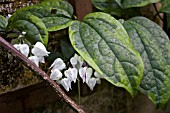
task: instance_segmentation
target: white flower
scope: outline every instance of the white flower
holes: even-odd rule
[[[22,44],[14,44],[13,46],[18,50],[20,50],[20,45]]]
[[[82,67],[84,61],[82,57],[77,55],[76,53],[70,60],[71,63],[73,67],[78,68],[76,69],[80,69],[80,67]]]
[[[94,75],[96,78],[96,83],[99,84],[101,83],[100,77],[101,79],[102,77],[99,73],[95,71],[94,74]]]
[[[27,57],[28,57],[29,51],[29,46],[26,44],[22,44],[20,47],[20,49],[21,53],[25,55]]]
[[[28,57],[28,59],[35,63],[39,68],[39,62],[44,63],[45,63],[44,57],[33,56],[29,56],[31,57]]]
[[[69,78],[63,78],[60,83],[61,83],[61,85],[67,90],[65,91],[69,91],[69,89],[73,89],[71,87],[71,82]]]
[[[70,68],[64,72],[65,76],[69,79],[71,80],[69,81],[74,81],[75,84],[77,77],[77,73],[78,73],[76,68]]]
[[[47,55],[51,53],[47,51],[45,47],[41,42],[37,42],[34,46],[34,47],[31,52],[33,53],[31,54],[34,54],[36,56],[49,56]]]
[[[24,35],[27,33],[24,31],[21,33]]]
[[[93,70],[92,69],[92,68],[85,67],[81,67],[79,70],[79,74],[83,81],[83,84],[85,81],[87,84],[92,75]]]
[[[6,19],[8,19],[13,15],[10,14],[9,13],[6,17]]]
[[[44,57],[36,56],[39,58],[39,62],[44,63],[45,63],[45,61]]]
[[[27,57],[28,57],[29,51],[29,46],[26,44],[14,44],[13,46],[23,54]]]
[[[62,74],[58,69],[54,69],[50,75],[50,78],[53,80],[60,80],[58,79],[62,78]]]
[[[28,59],[35,63],[39,68],[39,61],[40,61],[38,56],[30,56]]]
[[[87,84],[90,88],[92,91],[93,89],[96,84],[96,78],[92,77],[93,78],[90,78]]]
[[[52,68],[51,72],[52,71],[55,69],[62,70],[66,68],[66,64],[64,62],[61,58],[57,58],[50,67],[51,68]]]

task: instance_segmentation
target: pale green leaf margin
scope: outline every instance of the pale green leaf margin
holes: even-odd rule
[[[126,32],[121,24],[115,19],[111,16],[105,13],[97,12],[98,13],[93,13],[86,15],[84,19],[83,19],[85,22],[86,18],[91,18],[89,17],[95,18],[99,18],[107,20],[109,22],[113,23],[123,31],[122,35],[121,36],[117,36],[120,38],[123,35],[125,35],[124,37],[128,38],[126,39],[119,39],[124,42],[124,44],[128,44],[128,47],[129,45],[131,51],[133,51],[137,56],[138,61],[139,59],[139,64],[137,68],[139,69],[138,72],[139,70],[138,77],[139,77],[136,81],[137,86],[139,86],[141,78],[142,78],[143,74],[143,63],[141,58],[138,52],[134,50],[129,38]],[[124,88],[133,96],[138,92],[136,90],[135,92],[130,84],[130,81],[129,83],[126,83],[130,85],[125,86],[124,84],[119,83],[119,82],[115,84],[114,81],[113,81],[107,77],[107,75],[101,71],[97,65],[94,60],[96,59],[92,59],[92,58],[87,51],[82,51],[78,48],[76,46],[76,40],[74,40],[75,31],[70,28],[73,26],[70,26],[69,29],[69,36],[72,44],[76,51],[85,59],[87,63],[91,66],[100,74],[108,81],[115,85],[119,87],[123,87]],[[126,77],[120,76],[122,77],[124,82],[125,82]],[[72,23],[74,24],[78,23],[80,22],[76,21],[74,22]],[[137,88],[138,90],[138,87]]]

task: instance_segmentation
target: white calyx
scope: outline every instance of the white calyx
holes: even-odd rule
[[[34,46],[34,47],[31,52],[32,52],[33,55],[38,56],[43,56],[44,57],[45,56],[49,56],[47,55],[51,53],[47,51],[45,47],[41,42],[37,42]]]
[[[27,57],[28,57],[29,53],[29,46],[26,44],[14,44],[13,46],[23,54]]]
[[[66,68],[66,64],[64,62],[61,58],[57,58],[52,64],[50,67],[50,70],[52,68],[51,72],[52,71],[55,69],[62,70]]]
[[[69,89],[73,89],[71,87],[71,82],[69,78],[63,78],[60,82],[60,84],[67,90],[65,91],[69,91]]]
[[[77,55],[76,53],[70,60],[71,63],[74,68],[80,69],[80,67],[82,67],[84,61],[82,57]]]
[[[77,75],[78,73],[76,68],[70,68],[64,72],[65,76],[69,79],[71,80],[69,81],[74,81],[74,83],[76,83],[77,77]]]
[[[60,80],[58,79],[62,78],[62,73],[57,69],[55,69],[51,72],[50,77],[52,80]]]

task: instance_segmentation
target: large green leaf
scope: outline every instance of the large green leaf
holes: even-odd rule
[[[40,41],[44,44],[47,45],[48,41],[48,33],[46,28],[43,22],[42,21],[42,20],[28,12],[22,11],[18,11],[9,18],[8,23],[9,23],[7,27],[8,30],[16,29],[22,32],[22,31],[26,32],[25,38],[30,42],[33,44],[34,44],[38,41]]]
[[[87,15],[83,20],[83,22],[75,21],[69,28],[69,36],[72,44],[75,49],[87,62],[90,66],[91,66],[107,80],[113,84],[117,86],[125,88],[133,97],[136,93],[141,79],[143,75],[143,63],[141,58],[138,52],[134,50],[134,49],[126,32],[120,23],[115,19],[111,16],[105,13],[98,12],[96,13],[92,13]]]
[[[170,0],[161,0],[162,6],[160,10],[160,12],[170,13]]]
[[[5,31],[6,27],[8,23],[6,18],[4,16],[0,15],[0,31]]]
[[[117,0],[92,0],[93,5],[98,9],[103,11],[112,15],[115,15],[120,16],[121,14],[121,9],[120,5],[115,1]]]
[[[169,99],[170,95],[170,45],[169,38],[159,26],[153,22],[143,17],[134,17],[123,24],[130,37],[133,44],[135,48],[140,54],[143,60],[144,64],[144,76],[141,82],[140,89],[140,91],[148,96],[158,107],[162,107],[166,104]]]
[[[121,0],[123,1],[122,4],[123,8],[137,7],[140,7],[145,6],[149,4],[158,2],[161,0]]]
[[[93,5],[97,8],[103,11],[115,14],[120,15],[121,9],[121,8],[124,9],[134,7],[140,7],[145,6],[151,3],[155,3],[161,1],[159,0],[92,0]]]
[[[27,7],[20,10],[28,11],[41,19],[42,19],[42,20],[46,26],[49,32],[50,31],[54,31],[66,28],[67,27],[71,24],[72,20],[71,17],[72,19],[73,13],[73,9],[71,5],[67,2],[62,0],[47,0],[43,2],[35,5],[33,6]]]

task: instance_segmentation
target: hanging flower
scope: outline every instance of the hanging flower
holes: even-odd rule
[[[90,78],[87,84],[92,91],[93,89],[96,84],[96,78],[92,77],[93,78]]]
[[[71,80],[69,81],[74,81],[75,84],[77,77],[77,73],[78,73],[76,68],[70,68],[64,72],[65,76],[69,79]]]
[[[29,53],[29,46],[26,44],[14,44],[13,46],[23,54],[27,57],[28,57]]]
[[[13,15],[10,14],[9,13],[6,17],[6,19],[8,19]]]
[[[87,84],[92,75],[93,70],[92,69],[92,68],[85,67],[81,67],[79,70],[79,74],[83,81],[83,84],[85,81]]]
[[[32,61],[34,63],[39,67],[39,61],[40,61],[39,57],[35,56],[31,56],[27,58]]]
[[[76,53],[70,60],[71,63],[74,68],[80,69],[80,67],[82,67],[84,61],[82,57],[77,55]]]
[[[69,78],[63,78],[60,82],[60,84],[67,90],[65,91],[69,91],[69,89],[73,89],[71,87],[71,82]]]
[[[33,56],[29,56],[31,57],[28,57],[28,59],[35,63],[39,68],[39,62],[44,63],[45,63],[44,57]]]
[[[34,54],[36,56],[43,56],[44,57],[45,56],[49,56],[47,55],[51,53],[47,51],[45,47],[41,42],[37,42],[34,46],[34,47],[31,52],[33,53],[31,54]]]
[[[64,62],[61,58],[57,58],[50,67],[51,68],[52,68],[51,72],[52,71],[55,69],[62,70],[66,68],[66,64]]]
[[[50,78],[53,80],[60,80],[58,79],[62,78],[62,74],[58,69],[54,69],[50,75]]]
[[[24,31],[23,30],[22,35],[25,35],[27,33]]]
[[[100,77],[101,79],[102,77],[99,73],[95,71],[94,74],[94,75],[96,78],[96,83],[99,84],[101,83]]]

